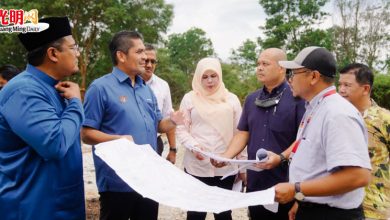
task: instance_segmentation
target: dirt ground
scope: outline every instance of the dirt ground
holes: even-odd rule
[[[95,173],[92,156],[91,150],[91,146],[84,145],[83,148],[84,177],[86,198],[87,220],[99,220],[99,196],[97,190],[96,184]],[[180,209],[162,205],[160,205],[159,210],[159,220],[182,220],[186,219],[186,212]],[[233,220],[248,220],[247,213],[247,208],[233,210]],[[177,166],[182,169],[182,165],[183,155],[184,149],[179,147],[177,155],[176,167]],[[206,220],[210,220],[215,219],[211,213],[208,213]],[[168,149],[164,149],[163,156],[165,157]]]

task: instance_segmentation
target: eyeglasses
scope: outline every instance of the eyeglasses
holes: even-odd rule
[[[288,75],[287,73],[288,80],[292,80],[293,79],[295,75],[308,72],[312,72],[314,70],[306,69],[304,71],[296,72],[293,71],[295,70],[289,70]]]
[[[278,105],[279,102],[286,88],[284,88],[282,92],[278,95],[277,96],[266,99],[259,99],[261,98],[257,97],[254,103],[257,106],[263,108],[267,108],[272,107]]]
[[[145,64],[148,64],[149,62],[153,65],[157,64],[158,61],[154,59],[146,59],[145,62]]]
[[[68,48],[76,52],[79,52],[79,46],[80,45],[76,44]]]

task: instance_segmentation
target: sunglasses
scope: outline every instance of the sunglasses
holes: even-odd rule
[[[279,102],[285,90],[285,88],[280,94],[274,97],[266,99],[259,99],[259,97],[257,97],[254,103],[257,106],[263,108],[267,108],[272,107],[278,105]]]
[[[148,64],[149,62],[153,65],[157,64],[158,61],[154,59],[146,59],[145,62],[145,64]]]

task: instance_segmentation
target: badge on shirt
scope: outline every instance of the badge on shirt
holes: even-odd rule
[[[127,102],[127,96],[120,96],[119,99],[120,103],[124,104],[125,103]]]

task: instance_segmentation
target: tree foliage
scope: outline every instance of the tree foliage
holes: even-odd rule
[[[375,77],[372,96],[379,106],[383,107],[387,109],[390,109],[390,75],[388,74],[384,74],[376,73]]]
[[[224,82],[227,88],[238,96],[242,103],[248,94],[260,87],[255,75],[256,60],[261,48],[277,47],[286,50],[290,59],[305,47],[314,45],[323,46],[335,52],[340,66],[353,62],[363,62],[374,68],[378,72],[390,72],[389,38],[390,2],[386,0],[335,0],[339,23],[328,30],[319,29],[326,14],[322,11],[324,5],[330,0],[258,0],[268,17],[265,24],[262,28],[265,37],[261,38],[257,42],[247,39],[236,49],[232,51],[230,62],[222,64]],[[94,79],[110,71],[112,66],[108,46],[113,34],[121,30],[137,30],[143,34],[146,42],[159,45],[157,74],[169,83],[174,104],[177,107],[185,93],[191,90],[192,74],[198,61],[204,57],[215,56],[213,45],[205,31],[194,27],[183,33],[172,34],[166,39],[162,39],[172,20],[174,7],[163,0],[112,0],[98,1],[88,0],[80,1],[72,0],[42,1],[9,0],[2,3],[2,9],[20,8],[25,10],[38,9],[40,17],[55,16],[68,16],[74,25],[74,37],[80,46],[81,54],[79,61],[81,76],[76,76],[73,80],[79,81],[83,89]],[[23,69],[25,62],[25,51],[17,38],[16,34],[0,34],[0,65],[11,63]],[[389,108],[390,80],[389,75],[377,74],[374,86],[373,96],[380,105]]]
[[[81,1],[77,0],[59,0],[55,1],[47,0],[36,1],[34,2],[26,0],[8,0],[2,8],[18,8],[26,10],[38,9],[39,13],[39,17],[56,16],[68,16],[74,25],[73,36],[80,47],[80,53],[79,62],[81,77],[81,88],[85,89],[87,83],[97,77],[110,71],[112,65],[110,59],[108,48],[108,44],[113,34],[121,30],[137,30],[144,34],[145,41],[155,43],[162,40],[162,34],[166,32],[171,22],[173,14],[173,6],[164,2],[164,0],[107,0],[103,1],[85,0]],[[24,50],[18,50],[18,54],[12,54],[7,58],[7,62],[15,59],[19,62],[18,57],[21,57],[20,52]],[[17,41],[16,35],[4,37],[6,38],[11,37],[14,43],[20,45]],[[2,49],[1,56],[5,53]]]
[[[260,5],[263,7],[265,12],[268,16],[266,19],[266,24],[262,28],[266,37],[264,39],[260,39],[260,44],[262,48],[271,48],[269,47],[284,48],[290,54],[295,54],[305,47],[315,45],[322,46],[331,49],[332,47],[332,42],[329,34],[316,28],[315,27],[322,22],[326,13],[320,10],[329,0],[310,0],[306,1],[298,0],[282,0],[278,1],[272,0],[259,0]],[[323,38],[318,38],[319,35]]]
[[[237,65],[240,69],[240,72],[239,79],[245,79],[249,78],[255,74],[255,70],[257,62],[257,60],[259,52],[259,47],[256,42],[249,39],[248,39],[243,42],[243,44],[236,50],[232,50],[232,54],[230,58],[233,64]]]
[[[365,0],[335,0],[335,7],[339,18],[337,24],[333,27],[334,31],[334,38],[336,50],[336,55],[340,65],[344,66],[349,63],[358,62],[366,63],[370,68],[375,69],[384,70],[388,67],[387,63],[388,55],[387,51],[390,49],[390,38],[389,34],[390,28],[390,2],[385,0],[375,0],[371,1]]]
[[[187,74],[191,74],[195,69],[196,63],[201,59],[213,55],[214,51],[212,43],[210,39],[206,37],[206,33],[202,29],[196,28],[192,28],[187,31],[183,33],[179,34],[173,34],[168,37],[167,47],[169,52],[169,56],[172,64],[173,63],[182,71]]]

